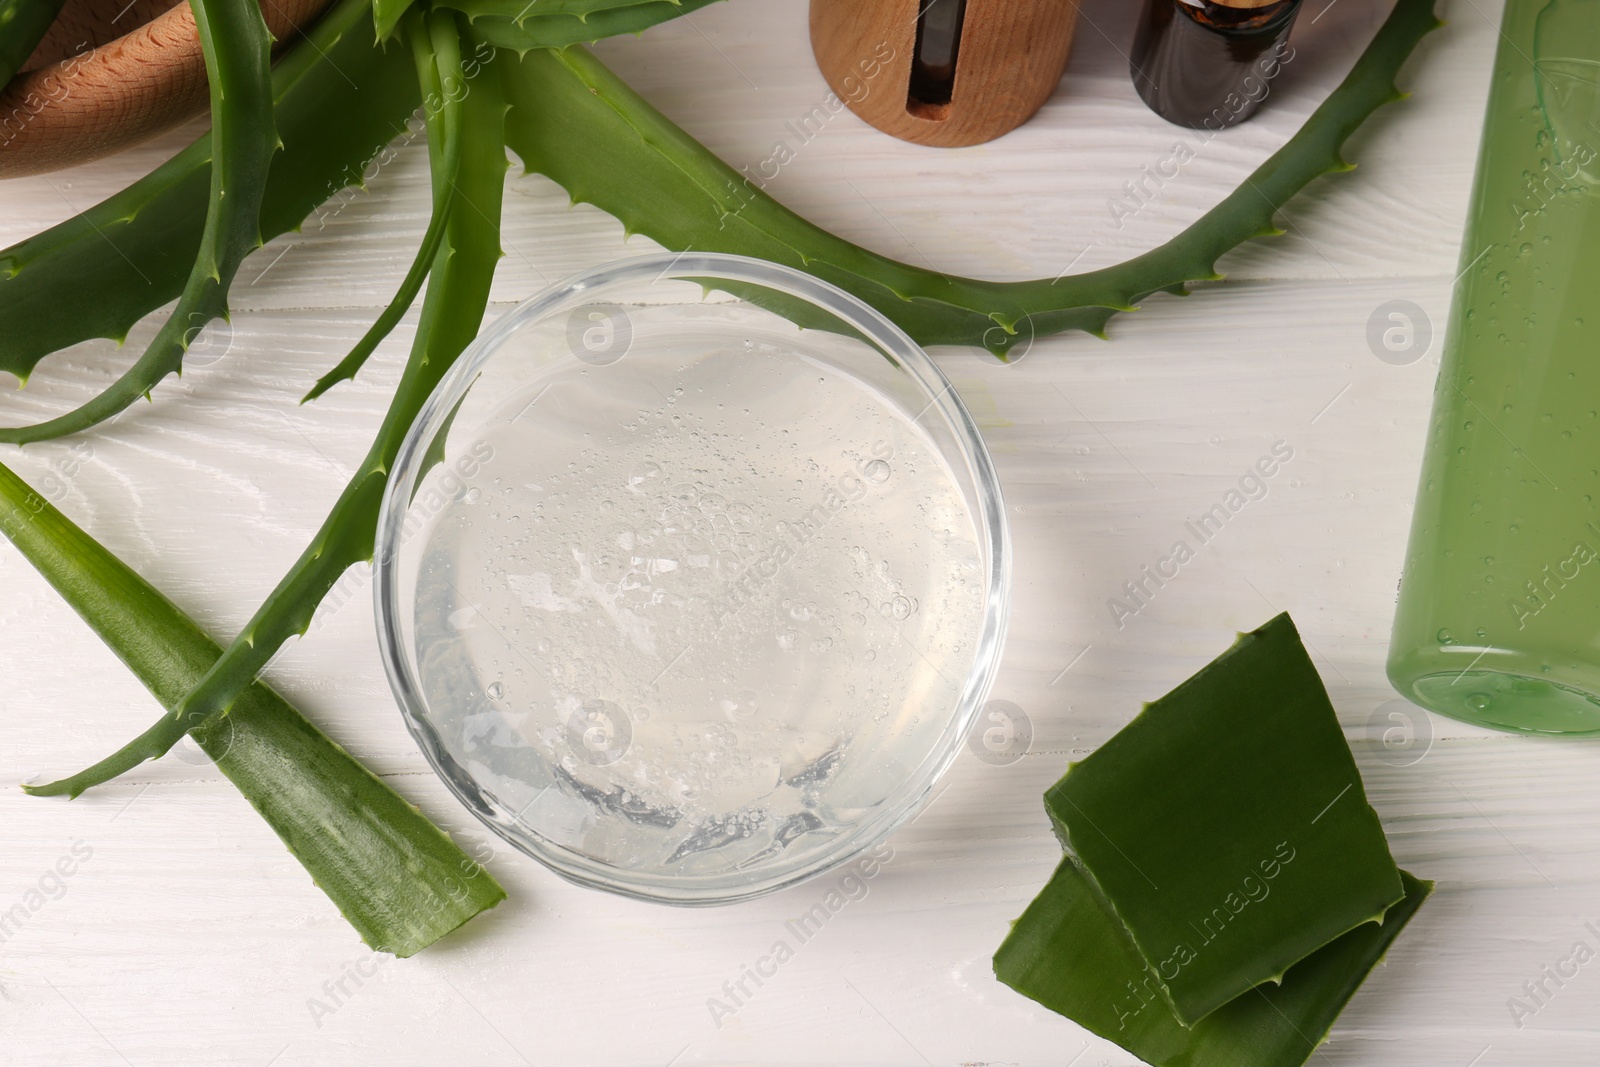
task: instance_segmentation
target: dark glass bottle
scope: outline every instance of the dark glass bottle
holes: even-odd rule
[[[1284,64],[1294,58],[1286,40],[1302,0],[1146,0],[1130,59],[1130,72],[1139,94],[1151,109],[1172,123],[1198,129],[1221,129],[1249,118],[1261,104]]]
[[[924,117],[943,118],[951,101],[961,35],[966,12],[966,0],[919,0],[922,5],[918,15],[907,104],[907,111]]]

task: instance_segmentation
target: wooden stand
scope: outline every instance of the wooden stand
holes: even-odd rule
[[[814,56],[829,86],[858,116],[884,132],[915,143],[944,147],[971,145],[991,140],[1019,126],[1034,114],[1054,90],[1067,61],[1079,0],[810,0],[810,30]],[[951,19],[960,12],[952,65],[932,68],[935,75],[930,91],[928,63],[917,61],[919,16],[925,32],[937,32],[931,18]],[[934,4],[951,5],[943,11],[933,13]]]

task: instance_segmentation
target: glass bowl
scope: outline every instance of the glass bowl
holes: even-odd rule
[[[876,843],[917,810],[972,728],[1000,657],[1008,600],[1009,556],[1003,506],[988,452],[960,398],[925,353],[883,315],[841,290],[798,271],[741,256],[651,255],[596,268],[554,286],[495,320],[444,378],[405,439],[385,494],[378,531],[375,591],[380,650],[407,727],[445,784],[496,834],[574,882],[673,905],[726,903],[775,890],[831,868]]]

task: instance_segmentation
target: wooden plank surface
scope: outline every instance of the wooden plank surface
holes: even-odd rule
[[[1229,281],[1115,320],[1110,344],[1080,336],[1044,340],[1013,367],[961,349],[934,353],[978,417],[1002,474],[1017,556],[1014,618],[995,696],[1021,705],[1036,729],[1030,754],[1005,768],[962,756],[926,812],[890,840],[895,854],[876,879],[736,1014],[716,1025],[706,1005],[828,888],[828,878],[731,909],[676,911],[580,891],[490,839],[436,782],[402,728],[377,660],[364,576],[270,670],[272,683],[446,827],[485,849],[512,899],[415,960],[376,962],[228,783],[191,751],[177,753],[70,804],[0,790],[0,911],[21,900],[72,847],[92,853],[0,947],[0,1061],[21,1064],[847,1064],[994,1063],[1128,1067],[1132,1058],[995,983],[988,958],[1057,857],[1038,796],[1062,769],[1248,629],[1287,608],[1311,643],[1401,863],[1441,886],[1315,1059],[1339,1067],[1591,1066],[1600,1050],[1600,963],[1585,966],[1518,1027],[1506,1003],[1581,940],[1600,949],[1600,748],[1509,737],[1428,718],[1432,738],[1397,758],[1377,740],[1392,698],[1381,667],[1439,347],[1409,367],[1379,362],[1364,342],[1367,317],[1386,299],[1411,299],[1443,328],[1499,14],[1494,0],[1444,0],[1449,26],[1426,41],[1402,78],[1413,99],[1381,113],[1349,150],[1358,172],[1322,180],[1289,207],[1289,234],[1228,256]],[[360,379],[303,408],[297,397],[356,338],[404,269],[427,212],[426,163],[413,146],[338,213],[262,249],[240,272],[233,346],[85,442],[36,445],[5,458],[35,482],[54,477],[56,502],[218,634],[233,633],[313,531],[378,422],[412,327],[399,330]],[[893,142],[844,113],[798,151],[770,191],[812,218],[882,252],[968,274],[1017,279],[1112,263],[1178,232],[1277,147],[1342,75],[1387,8],[1374,0],[1309,0],[1273,102],[1254,121],[1207,142],[1157,198],[1119,226],[1108,201],[1189,135],[1146,112],[1124,74],[1135,3],[1088,0],[1065,81],[1035,121],[994,144],[947,152]],[[734,164],[758,161],[826,91],[805,47],[805,6],[793,0],[734,0],[599,51],[647,97]],[[117,745],[156,713],[148,697],[15,553],[0,550],[1,783],[68,769]],[[577,268],[653,248],[539,178],[508,177],[506,258],[494,294],[502,308]],[[1278,440],[1295,452],[1256,500],[1138,614],[1118,624],[1105,604]],[[12,242],[107,194],[184,143],[177,135],[92,168],[5,185],[0,242]],[[46,361],[26,391],[0,396],[5,422],[31,420],[80,402],[137,352],[98,342]]]

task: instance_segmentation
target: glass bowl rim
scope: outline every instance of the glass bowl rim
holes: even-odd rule
[[[496,317],[468,346],[435,387],[404,436],[382,493],[372,569],[375,624],[385,673],[410,735],[446,788],[494,834],[571,882],[641,900],[681,906],[721,905],[751,899],[809,880],[845,863],[879,843],[922,810],[933,787],[957,757],[980,712],[999,665],[1008,621],[1012,561],[1004,503],[991,456],[968,410],[943,372],[908,334],[878,310],[847,291],[792,267],[746,256],[706,252],[663,252],[606,262],[558,281]],[[927,756],[907,774],[876,812],[838,839],[839,844],[791,870],[745,887],[717,891],[682,883],[668,875],[629,879],[629,872],[599,864],[538,834],[514,834],[490,816],[445,766],[455,760],[442,752],[428,720],[428,707],[407,650],[399,602],[398,561],[404,522],[427,449],[488,360],[523,327],[539,321],[585,291],[603,292],[648,279],[651,285],[672,273],[675,280],[715,279],[762,286],[801,300],[840,319],[892,360],[917,384],[942,415],[965,463],[975,496],[973,518],[987,553],[983,618],[971,668],[950,721]]]

